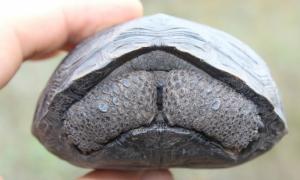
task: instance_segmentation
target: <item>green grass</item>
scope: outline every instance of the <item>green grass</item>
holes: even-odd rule
[[[146,14],[152,14],[160,12],[178,16],[215,27],[231,34],[237,37],[248,44],[264,58],[268,64],[281,92],[289,127],[289,134],[268,153],[248,163],[234,168],[217,170],[203,170],[173,169],[176,179],[194,180],[241,179],[266,179],[279,180],[283,179],[296,180],[298,176],[300,163],[300,113],[298,109],[300,105],[300,55],[299,51],[300,43],[300,1],[294,0],[263,0],[242,1],[232,0],[217,1],[181,0],[144,0]],[[36,62],[26,62],[9,85],[0,92],[0,174],[7,179],[38,180],[57,179],[55,180],[72,179],[88,171],[74,167],[52,155],[43,148],[31,134],[30,127],[36,103],[39,95],[47,80],[62,57],[58,57],[50,61]]]

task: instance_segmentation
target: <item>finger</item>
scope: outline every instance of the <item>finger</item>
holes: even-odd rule
[[[0,89],[11,78],[18,68],[23,60],[35,56],[39,56],[53,52],[67,44],[75,44],[90,35],[98,31],[118,23],[140,16],[142,13],[142,7],[138,0],[63,0],[43,0],[33,0],[21,1],[13,0],[11,1],[0,1],[0,63]]]
[[[64,51],[60,50],[56,50],[58,51],[54,51],[47,53],[43,54],[39,54],[33,57],[32,56],[30,60],[34,61],[37,60],[41,60],[50,58],[64,53]]]
[[[141,171],[133,171],[109,170],[98,170],[91,172],[79,179],[80,180],[139,180],[141,177],[143,172]]]
[[[97,170],[90,173],[79,179],[80,180],[171,180],[173,179],[171,174],[170,171],[166,170],[156,170],[136,171],[126,171],[108,170]]]
[[[141,178],[141,180],[173,180],[172,174],[171,174],[169,170],[151,170],[153,171],[148,171],[144,172],[144,173]]]

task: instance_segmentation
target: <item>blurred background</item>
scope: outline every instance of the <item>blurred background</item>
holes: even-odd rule
[[[252,47],[255,51],[265,59],[280,90],[289,126],[289,134],[268,153],[252,161],[240,166],[228,169],[208,170],[172,169],[175,179],[194,180],[241,180],[259,179],[270,180],[294,180],[299,179],[300,153],[300,78],[300,0],[251,0],[247,1],[237,0],[208,1],[192,0],[144,0],[145,14],[149,15],[161,12],[185,18],[217,28],[233,35]],[[37,62],[26,62],[11,82],[0,93],[0,173],[5,179],[40,180],[58,180],[73,179],[89,171],[75,167],[59,159],[50,153],[32,136],[30,131],[33,115],[38,97],[51,74],[64,56],[58,56],[49,61]]]

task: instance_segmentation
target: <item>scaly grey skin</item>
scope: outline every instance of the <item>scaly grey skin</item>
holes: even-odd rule
[[[78,45],[60,64],[51,78],[39,101],[32,128],[33,133],[48,150],[75,165],[88,168],[121,169],[152,168],[184,167],[199,168],[214,168],[234,166],[254,158],[270,149],[286,132],[286,126],[276,86],[263,60],[244,44],[227,34],[209,27],[169,16],[160,14],[131,21],[99,33]]]

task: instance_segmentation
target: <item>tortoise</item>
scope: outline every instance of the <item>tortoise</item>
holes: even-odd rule
[[[97,33],[81,43],[67,55],[55,71],[39,99],[31,131],[47,149],[59,157],[75,165],[86,168],[107,169],[165,168],[174,167],[203,168],[221,168],[235,166],[255,158],[272,148],[287,132],[287,126],[277,88],[264,61],[250,48],[235,38],[223,32],[201,24],[163,14],[159,14],[133,20]]]

